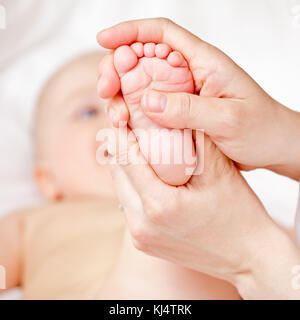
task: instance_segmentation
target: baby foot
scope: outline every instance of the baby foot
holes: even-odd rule
[[[151,89],[168,92],[183,92],[194,93],[194,83],[192,75],[184,58],[178,51],[172,51],[167,44],[141,43],[135,43],[130,46],[122,46],[117,49],[114,54],[114,66],[120,78],[122,94],[127,105],[130,115],[129,125],[138,137],[140,148],[146,159],[149,162],[156,173],[163,181],[171,185],[181,185],[186,183],[189,179],[195,167],[195,161],[191,160],[195,152],[191,132],[186,131],[184,136],[184,130],[176,130],[164,129],[145,116],[141,107],[141,101],[147,89]]]

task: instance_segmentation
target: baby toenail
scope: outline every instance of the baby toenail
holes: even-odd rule
[[[145,93],[142,99],[142,102],[143,106],[151,112],[162,112],[165,110],[167,103],[167,96],[158,92],[152,91],[148,91],[150,92]]]

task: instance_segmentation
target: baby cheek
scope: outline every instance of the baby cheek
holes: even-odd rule
[[[87,136],[83,131],[81,134],[70,134],[66,133],[60,137],[59,143],[58,143],[55,156],[55,165],[57,174],[57,178],[61,181],[64,186],[69,188],[78,187],[77,185],[83,180],[83,178],[88,172],[95,158],[94,153],[94,146],[95,142],[89,138]]]
[[[70,154],[69,155],[71,159],[69,160],[73,160],[75,166],[81,167],[81,170],[88,170],[88,168],[95,160],[95,154],[96,136],[91,135],[86,132],[80,132],[82,133],[75,135],[77,136],[73,136],[72,142],[70,142],[69,147]]]

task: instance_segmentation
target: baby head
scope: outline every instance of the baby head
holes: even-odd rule
[[[96,160],[96,151],[99,145],[96,141],[96,135],[99,129],[104,128],[106,123],[105,119],[104,102],[97,96],[96,87],[98,66],[103,54],[98,52],[83,55],[73,60],[58,70],[44,86],[39,98],[35,115],[34,130],[35,156],[35,179],[39,190],[45,198],[55,201],[61,199],[65,199],[85,197],[98,197],[102,196],[113,197],[114,193],[111,178],[107,166],[100,166]]]

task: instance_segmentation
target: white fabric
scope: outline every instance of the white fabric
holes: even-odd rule
[[[44,81],[60,65],[69,58],[83,51],[97,49],[95,37],[99,30],[123,20],[160,16],[168,17],[224,51],[240,65],[273,97],[291,108],[300,111],[299,84],[300,62],[300,0],[254,0],[250,1],[230,0],[154,0],[150,1],[134,0],[129,1],[117,0],[51,0],[0,0],[1,5],[6,9],[7,28],[0,31],[0,166],[0,216],[7,214],[17,208],[37,204],[39,200],[31,179],[31,156],[30,123],[36,97]],[[263,170],[258,170],[245,175],[251,186],[262,200],[271,216],[280,223],[289,226],[293,224],[297,199],[297,183],[291,180]]]
[[[20,300],[22,296],[22,290],[18,287],[19,288],[14,288],[6,291],[0,295],[0,300]]]

